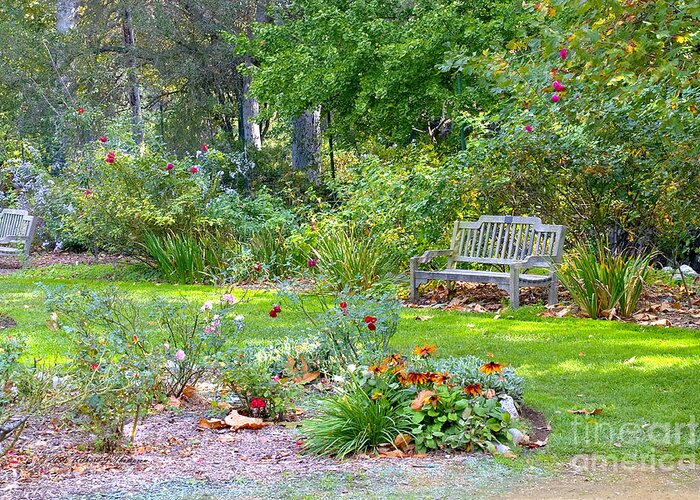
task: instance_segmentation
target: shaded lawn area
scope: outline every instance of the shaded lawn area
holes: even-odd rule
[[[406,353],[416,344],[437,343],[439,356],[459,356],[471,354],[486,358],[488,352],[493,354],[493,360],[510,364],[526,379],[525,400],[528,405],[544,413],[553,426],[548,445],[537,456],[544,461],[558,461],[579,453],[600,454],[606,458],[648,463],[700,458],[698,451],[700,432],[693,427],[700,419],[700,331],[632,325],[616,322],[538,317],[536,308],[525,307],[496,319],[492,314],[472,314],[425,309],[404,309],[399,332],[393,341],[394,348]],[[166,285],[133,281],[109,281],[105,278],[130,279],[129,275],[111,272],[112,266],[72,267],[69,273],[59,270],[42,270],[0,278],[0,311],[13,317],[18,323],[12,331],[27,336],[33,353],[40,356],[61,352],[65,349],[64,334],[48,328],[46,322],[49,316],[35,290],[35,282],[40,280],[47,284],[88,284],[95,287],[111,284],[130,291],[147,300],[153,296],[187,297],[198,302],[219,294],[214,287]],[[273,292],[250,292],[247,303],[240,305],[246,320],[245,339],[256,343],[284,336],[304,335],[307,327],[303,317],[285,309],[276,319],[270,319],[268,312],[275,299]],[[572,415],[567,409],[603,409],[599,416]],[[430,318],[422,322],[415,319],[419,314]]]

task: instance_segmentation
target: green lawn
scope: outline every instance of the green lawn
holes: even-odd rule
[[[537,317],[537,309],[525,307],[513,314],[494,319],[493,315],[406,309],[394,344],[397,350],[407,351],[417,343],[437,343],[441,356],[474,354],[483,357],[493,352],[494,360],[509,363],[526,379],[525,399],[528,405],[545,413],[552,426],[549,444],[538,456],[558,460],[579,453],[601,454],[608,458],[644,462],[698,458],[700,431],[694,431],[694,423],[700,420],[700,392],[696,389],[700,376],[700,331],[630,325],[617,322]],[[36,291],[34,282],[107,285],[109,276],[127,280],[131,276],[108,266],[90,268],[80,267],[67,270],[31,271],[19,276],[0,277],[0,311],[12,316],[19,324],[12,330],[26,335],[35,354],[42,355],[63,351],[61,334],[46,327],[48,316]],[[300,335],[306,329],[302,318],[287,310],[274,320],[267,315],[274,298],[272,292],[254,292],[241,310],[247,320],[246,337],[255,342],[278,337]],[[118,285],[146,298],[157,295],[184,296],[204,301],[217,291],[213,287],[161,285],[146,282],[114,281]],[[602,408],[602,414],[592,417],[568,414],[567,409]],[[425,321],[416,321],[416,314],[431,317]]]

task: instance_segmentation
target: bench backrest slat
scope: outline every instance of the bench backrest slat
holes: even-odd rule
[[[448,267],[454,267],[457,262],[466,262],[490,264],[510,264],[529,259],[535,265],[547,266],[554,262],[561,262],[565,231],[565,226],[557,225],[544,225],[538,217],[482,216],[477,222],[456,221],[454,227],[451,247],[456,253],[449,259]]]

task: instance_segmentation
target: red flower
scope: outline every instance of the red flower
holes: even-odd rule
[[[369,330],[374,331],[376,330],[376,324],[374,323],[369,323],[367,326]]]
[[[169,171],[174,169],[174,164],[172,163],[168,163],[165,168],[166,171]]]
[[[139,339],[137,335],[133,335],[133,338],[134,342],[138,343],[139,341]]]
[[[89,197],[90,195],[91,197],[92,193],[90,189],[86,189],[85,192],[85,196]]]
[[[93,371],[97,371],[99,368],[99,364],[95,363],[94,362],[91,366],[91,367]]]
[[[205,153],[208,151],[208,148],[206,144],[202,144],[201,149],[202,152]]]
[[[255,262],[253,267],[255,271],[259,271],[261,270],[261,266],[260,262]]]
[[[565,60],[567,56],[568,52],[566,48],[559,50],[560,59]]]
[[[344,301],[340,303],[339,306],[342,309],[346,309],[348,306],[347,302]]]
[[[275,311],[273,312],[279,313],[281,312],[281,308],[280,305],[274,305],[273,310]]]
[[[553,89],[558,92],[564,91],[565,89],[565,87],[557,80],[555,80],[552,84]]]
[[[260,398],[252,398],[250,402],[250,407],[253,409],[262,409],[266,407],[266,403],[264,399]]]
[[[277,313],[273,308],[272,310],[270,310],[269,315],[271,318],[275,318],[277,317]]]
[[[369,324],[374,323],[378,320],[376,319],[378,318],[367,315],[364,319],[364,322]]]
[[[532,126],[528,124],[524,127],[527,132],[532,132],[533,130]]]
[[[481,395],[482,390],[480,384],[469,384],[464,388],[464,392],[468,395],[474,397]]]
[[[317,264],[317,260],[312,258],[308,260],[308,267],[312,268],[316,266]]]
[[[83,114],[85,110],[84,107],[78,107],[77,109],[77,113],[79,114]]]
[[[107,153],[105,160],[106,162],[111,164],[112,163],[115,161],[115,153],[111,151]]]
[[[555,103],[559,102],[560,98],[557,94],[553,94],[551,97],[551,101]]]
[[[197,166],[194,166],[189,169],[189,172],[195,174],[193,173],[198,173],[199,169]]]
[[[105,143],[107,142],[107,137],[103,135],[99,139],[100,142]]]

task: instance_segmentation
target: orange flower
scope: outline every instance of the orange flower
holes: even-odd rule
[[[435,372],[430,374],[430,381],[438,385],[445,383],[451,376],[452,375],[449,375],[447,371],[443,373],[437,372]]]
[[[422,346],[416,346],[412,352],[416,355],[424,358],[433,354],[437,351],[437,347],[433,344],[426,344]]]
[[[376,374],[380,374],[386,371],[388,367],[384,364],[379,365],[376,363],[369,367],[368,368],[369,371]]]
[[[395,353],[388,356],[381,362],[389,366],[396,366],[403,365],[405,362],[403,358],[403,355],[399,353]]]
[[[501,373],[504,366],[503,364],[492,361],[483,365],[478,370],[488,375],[497,373]]]
[[[401,372],[398,375],[401,382],[405,385],[418,385],[425,384],[431,381],[431,373],[429,372],[421,373],[423,372],[411,372],[405,373]]]
[[[474,397],[481,395],[481,388],[480,384],[470,384],[465,387],[464,392],[468,395]]]

